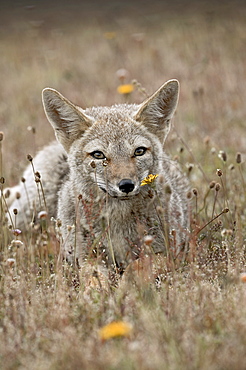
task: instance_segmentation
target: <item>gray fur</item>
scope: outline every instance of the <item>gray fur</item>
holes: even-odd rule
[[[154,239],[152,247],[155,253],[165,251],[169,244],[178,254],[186,240],[189,224],[189,209],[186,195],[188,187],[187,180],[180,171],[176,162],[171,161],[163,150],[163,143],[170,128],[170,120],[173,115],[177,105],[179,89],[178,81],[172,80],[165,84],[154,94],[140,105],[121,104],[110,107],[95,107],[84,110],[74,105],[54,89],[44,89],[43,94],[43,102],[47,117],[54,129],[59,142],[53,142],[36,155],[33,161],[35,170],[40,172],[49,214],[61,220],[64,252],[68,260],[73,262],[77,259],[81,265],[86,258],[96,256],[110,265],[114,263],[123,268],[133,259],[137,258],[141,250],[144,234],[153,235]],[[21,198],[13,202],[10,208],[18,208],[19,212],[18,217],[19,227],[24,228],[29,224],[32,215],[22,183],[13,189],[22,193]],[[31,167],[24,172],[31,208],[39,209],[36,199],[37,192]],[[127,193],[119,189],[119,184],[124,178],[134,183],[134,189]],[[154,184],[155,189],[149,185],[140,186],[141,182],[150,174],[160,174]],[[136,148],[146,147],[146,152],[141,155],[134,155]],[[173,228],[176,234],[176,243],[172,242],[169,234]],[[93,158],[95,151],[104,153],[105,158]]]

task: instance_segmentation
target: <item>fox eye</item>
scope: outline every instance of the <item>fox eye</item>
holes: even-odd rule
[[[104,156],[103,152],[99,151],[95,151],[89,154],[91,155],[91,156],[96,159],[106,159],[105,154]]]
[[[136,148],[136,149],[134,153],[134,156],[140,156],[144,155],[147,149],[148,148],[143,147],[140,147]]]

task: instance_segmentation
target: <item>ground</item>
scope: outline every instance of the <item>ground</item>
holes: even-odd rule
[[[144,256],[128,270],[122,279],[115,276],[108,277],[105,271],[91,274],[95,266],[86,266],[79,270],[69,268],[60,258],[57,236],[52,228],[46,233],[36,230],[23,240],[16,234],[11,244],[9,231],[3,224],[1,212],[0,258],[0,369],[215,369],[244,369],[246,337],[245,233],[246,225],[245,201],[246,184],[245,167],[246,149],[245,121],[246,71],[246,7],[243,1],[173,1],[171,6],[167,1],[102,1],[41,2],[12,1],[0,4],[0,71],[1,79],[0,102],[0,129],[3,133],[3,139],[0,143],[0,167],[1,187],[16,185],[27,163],[27,154],[33,155],[55,136],[45,117],[41,102],[41,90],[46,87],[54,87],[79,106],[109,105],[126,101],[139,103],[169,79],[178,78],[181,86],[180,99],[172,130],[166,142],[166,150],[171,157],[179,161],[191,184],[191,223],[189,248],[187,254],[175,260],[171,257]],[[113,321],[119,322],[106,339],[100,330]],[[121,94],[117,88],[123,84],[135,85],[131,94]]]

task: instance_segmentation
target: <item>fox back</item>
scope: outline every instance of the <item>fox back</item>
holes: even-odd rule
[[[44,184],[44,191],[48,193],[49,200],[48,205],[51,215],[60,219],[63,239],[63,248],[67,259],[73,263],[77,259],[81,265],[87,258],[96,257],[109,266],[113,264],[124,269],[128,263],[139,256],[142,250],[144,235],[153,235],[152,249],[155,253],[164,252],[168,248],[172,248],[174,253],[178,254],[186,241],[189,222],[188,202],[186,197],[188,186],[186,178],[180,171],[177,163],[170,160],[163,150],[163,145],[170,128],[170,121],[177,106],[179,91],[179,84],[177,80],[170,80],[149,98],[140,105],[130,104],[122,104],[109,107],[96,107],[83,109],[75,105],[55,90],[48,88],[43,90],[43,104],[48,119],[55,131],[58,143],[53,143],[38,154],[36,159]],[[50,151],[49,170],[45,169],[42,160],[47,161],[46,150]],[[156,179],[151,183],[151,175],[159,175]]]

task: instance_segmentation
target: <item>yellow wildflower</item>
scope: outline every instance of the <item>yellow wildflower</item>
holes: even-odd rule
[[[107,340],[114,337],[126,336],[129,335],[132,329],[131,325],[125,322],[121,321],[115,321],[108,324],[106,325],[99,330],[99,335],[101,340]]]
[[[140,186],[145,186],[143,185],[151,184],[158,176],[158,174],[154,175],[150,174],[141,182]]]
[[[117,91],[120,94],[127,95],[125,94],[130,94],[134,89],[134,88],[133,84],[122,84],[118,86]]]
[[[105,32],[104,35],[105,38],[109,40],[114,39],[116,37],[116,33],[114,32]]]

